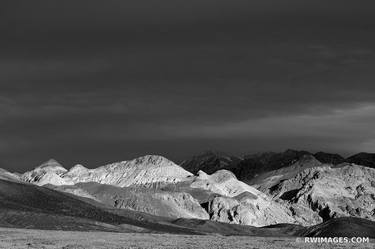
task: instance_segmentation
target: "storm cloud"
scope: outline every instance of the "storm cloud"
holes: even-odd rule
[[[2,1],[0,12],[0,167],[22,171],[52,157],[69,167],[76,163],[82,163],[89,167],[146,154],[161,154],[177,161],[192,154],[208,149],[216,149],[238,154],[293,148],[315,151],[324,150],[346,154],[362,151],[375,152],[375,135],[373,129],[375,122],[375,31],[374,4],[370,1],[296,1],[292,0],[280,1],[215,1],[211,0],[189,1],[172,0],[104,1],[13,1]]]

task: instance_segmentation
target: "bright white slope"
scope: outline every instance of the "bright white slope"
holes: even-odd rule
[[[124,161],[110,164],[94,169],[87,169],[81,165],[77,165],[68,171],[55,161],[51,160],[43,164],[32,171],[27,172],[22,175],[22,179],[27,182],[30,182],[39,185],[44,185],[48,184],[57,185],[71,185],[82,182],[95,182],[103,184],[107,184],[121,187],[125,187],[133,185],[150,185],[156,183],[174,183],[186,180],[186,178],[191,177],[191,173],[185,170],[171,161],[161,156],[148,155],[129,161]]]
[[[199,171],[197,176],[190,186],[193,188],[199,188],[211,191],[212,192],[217,193],[224,196],[230,197],[234,197],[246,192],[258,197],[266,198],[265,194],[237,179],[235,175],[231,171],[225,170],[219,170],[211,175],[209,175],[202,171]]]
[[[58,185],[65,185],[72,184],[74,183],[68,181],[61,178],[62,175],[68,171],[59,163],[55,160],[54,159],[50,159],[34,169],[34,170],[26,172],[20,176],[21,180],[39,185],[51,184]]]
[[[222,195],[215,197],[208,202],[207,206],[207,210],[212,220],[229,223],[238,224],[257,226],[263,226],[280,223],[296,223],[296,221],[289,210],[285,207],[275,202],[265,194],[237,179],[235,175],[231,172],[226,170],[219,170],[213,174],[209,175],[202,171],[199,171],[197,176],[192,183],[190,187],[204,189]]]

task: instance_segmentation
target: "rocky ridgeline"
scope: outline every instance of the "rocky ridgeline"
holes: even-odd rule
[[[103,184],[108,184],[123,187],[133,185],[144,185],[159,182],[172,183],[182,181],[186,178],[193,175],[164,157],[149,155],[129,161],[124,161],[106,165],[95,169],[88,169],[80,165],[75,166],[69,171],[53,160],[51,160],[45,163],[31,171],[25,173],[21,176],[21,180],[42,186],[47,184],[58,185],[73,185],[82,182],[95,182]]]
[[[289,179],[282,181],[273,187],[270,192],[274,199],[280,199],[286,202],[294,213],[303,212],[307,210],[316,214],[323,220],[339,217],[347,217],[347,216],[364,218],[371,220],[375,220],[375,169],[351,164],[345,163],[334,167],[324,166],[305,169]]]
[[[165,217],[178,218],[208,219],[227,223],[257,226],[263,226],[281,223],[293,223],[307,226],[317,224],[332,218],[349,216],[375,220],[375,169],[348,163],[336,165],[322,163],[310,154],[304,154],[297,160],[290,160],[290,164],[271,171],[259,173],[252,179],[253,187],[241,181],[231,172],[227,170],[219,170],[211,175],[199,170],[196,176],[165,158],[160,156],[145,156],[129,161],[125,161],[106,165],[95,169],[89,169],[81,165],[76,165],[68,171],[55,160],[51,160],[30,171],[19,176],[5,171],[0,171],[0,179],[20,180],[38,185],[44,185],[79,196],[92,199],[112,208],[128,209]],[[331,158],[331,155],[319,155]]]

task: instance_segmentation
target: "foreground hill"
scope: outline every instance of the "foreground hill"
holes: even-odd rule
[[[192,218],[217,221],[234,224],[239,224],[257,226],[262,226],[279,223],[297,223],[289,210],[275,202],[268,196],[254,188],[238,180],[231,171],[221,170],[213,174],[209,175],[201,171],[198,176],[189,178],[187,181],[176,184],[169,184],[165,186],[156,185],[158,188],[146,188],[139,185],[127,188],[93,183],[79,183],[74,185],[58,186],[54,186],[53,188],[80,196],[90,198],[100,202],[108,207],[138,211],[160,216],[172,218]]]
[[[286,236],[291,235],[290,228],[268,229],[259,229],[255,227],[235,225],[202,220],[186,219],[168,219],[139,212],[135,212],[130,210],[108,209],[99,203],[88,199],[75,197],[72,195],[53,190],[45,187],[41,187],[34,185],[0,180],[0,227],[9,227],[61,230],[74,230],[93,231],[91,230],[126,232],[143,232],[185,234],[208,234],[213,233],[225,235],[246,235],[269,236]],[[302,227],[295,226],[295,231],[301,232]]]
[[[343,218],[332,219],[328,221],[308,228],[300,235],[308,237],[364,237],[375,238],[375,222],[364,219],[356,218],[352,218],[347,217]]]
[[[63,193],[46,188],[33,185],[0,180],[0,226],[23,227],[45,229],[90,230],[90,229],[101,230],[111,230],[122,231],[124,227],[131,227],[135,229],[125,229],[125,231],[129,230],[140,231],[138,230],[152,231],[177,232],[192,233],[192,231],[187,231],[186,229],[174,228],[147,221],[150,218],[142,213],[138,213],[130,211],[123,212],[119,215],[103,208],[94,202],[89,203],[68,194]]]
[[[152,188],[136,187],[119,187],[110,185],[100,184],[93,182],[88,183],[80,183],[73,185],[58,186],[48,185],[47,187],[74,194],[78,196],[90,198],[112,208],[124,209],[142,212],[158,216],[174,218],[186,218],[209,219],[209,216],[205,210],[201,207],[199,202],[188,193],[172,191],[164,191]]]
[[[286,236],[298,236],[305,235],[312,236],[329,235],[330,231],[343,236],[374,236],[375,222],[352,218],[340,219],[335,219],[314,227],[305,228],[301,226],[288,224],[282,224],[259,228],[248,226],[234,225],[211,221],[191,219],[167,219],[128,210],[115,210],[107,209],[95,202],[82,199],[43,187],[33,185],[0,180],[0,227],[10,227],[61,230],[77,230],[90,231],[95,230],[104,231],[153,233],[196,234],[246,235],[251,236],[271,236],[275,237]]]

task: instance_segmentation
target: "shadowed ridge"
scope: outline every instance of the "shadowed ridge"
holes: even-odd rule
[[[372,168],[375,168],[375,153],[366,153],[362,152],[349,157],[344,161],[351,163]]]
[[[54,229],[59,230],[63,227],[67,227],[67,230],[91,230],[91,225],[100,222],[101,226],[97,225],[96,230],[106,230],[106,227],[110,227],[114,230],[122,231],[121,226],[127,225],[134,226],[150,231],[155,231],[171,233],[175,233],[196,234],[196,232],[188,229],[159,224],[154,221],[147,221],[152,216],[137,212],[122,210],[116,214],[107,209],[102,208],[102,205],[98,204],[91,200],[90,203],[84,201],[72,195],[53,190],[48,188],[36,186],[31,184],[17,183],[8,181],[0,180],[0,225],[10,227],[18,227],[42,229]],[[156,216],[153,220],[159,220]]]
[[[337,218],[329,220],[325,222],[305,229],[301,236],[310,237],[366,237],[375,238],[375,222],[364,219],[351,217],[344,217],[340,218]]]
[[[314,157],[322,163],[326,164],[330,164],[335,165],[342,163],[345,161],[345,158],[338,154],[335,154],[323,152],[318,152],[314,154]]]
[[[287,167],[292,165],[298,161],[304,156],[312,154],[306,151],[298,151],[289,149],[281,153],[270,152],[264,153],[259,153],[251,155],[248,155],[231,171],[236,175],[238,179],[247,182],[251,181],[254,177],[256,177],[260,174]]]
[[[295,177],[299,173],[306,169],[316,167],[320,167],[324,166],[320,161],[316,160],[314,156],[310,155],[305,155],[293,164],[287,167],[285,167],[275,170],[263,173],[260,174],[247,182],[251,185],[257,186],[257,188],[263,192],[270,192],[272,188],[277,187],[277,184],[285,180]]]
[[[190,158],[181,162],[180,165],[185,169],[194,174],[197,174],[201,170],[208,174],[212,174],[219,170],[224,169],[230,170],[232,168],[240,162],[243,159],[226,153],[212,150],[208,150],[198,155],[193,156]]]
[[[239,225],[229,224],[221,222],[216,222],[208,220],[185,219],[181,218],[173,221],[174,224],[182,226],[191,228],[198,229],[203,232],[212,233],[223,234],[231,236],[241,236],[246,235],[251,236],[270,237],[274,237],[295,236],[304,232],[305,228],[299,225],[290,224],[286,224],[280,227],[258,227]]]

